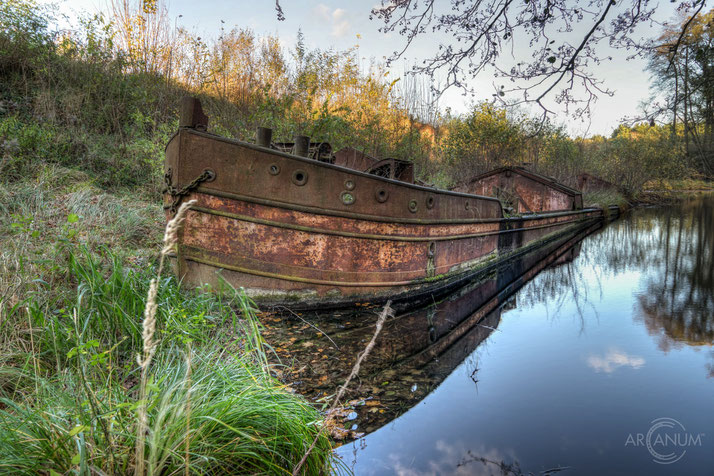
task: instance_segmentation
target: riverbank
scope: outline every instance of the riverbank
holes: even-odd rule
[[[316,445],[305,463],[305,474],[322,474],[331,470],[334,461],[328,436],[319,433],[323,418],[319,411],[272,376],[254,307],[239,291],[224,296],[180,290],[174,277],[159,276],[154,321],[147,329],[147,295],[155,278],[163,219],[160,205],[127,194],[102,192],[82,180],[82,174],[48,166],[38,181],[0,183],[0,321],[0,471],[16,474],[124,474],[136,472],[139,453],[148,473],[290,473],[317,436]],[[145,369],[135,361],[137,357],[149,347],[152,361]],[[139,439],[137,430],[142,421],[149,429]],[[140,439],[144,450],[136,450]]]
[[[605,207],[615,205],[622,209],[646,206],[669,205],[682,200],[708,195],[714,193],[714,181],[697,178],[688,178],[686,179],[668,181],[660,180],[645,184],[645,189],[633,197],[628,197],[616,190],[609,189],[593,192],[584,192],[583,201],[585,206]]]

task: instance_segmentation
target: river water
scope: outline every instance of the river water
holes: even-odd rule
[[[359,475],[382,474],[578,474],[714,475],[714,199],[699,199],[664,208],[639,209],[592,233],[559,257],[491,312],[469,322],[460,299],[386,325],[381,346],[376,347],[349,396],[349,413],[343,413],[339,424],[350,432],[337,452],[347,468]],[[295,316],[302,332],[315,332],[309,339],[291,341],[282,348],[303,371],[291,376],[297,390],[316,400],[335,391],[329,386],[349,368],[359,348],[363,348],[373,327],[351,327],[351,317],[335,315],[320,322],[315,316]],[[302,361],[289,347],[307,351]]]

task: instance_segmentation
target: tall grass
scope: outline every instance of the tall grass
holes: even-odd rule
[[[68,279],[75,284],[73,293],[51,294],[33,293],[9,310],[2,323],[0,393],[0,472],[16,474],[124,474],[133,472],[137,463],[135,454],[140,372],[135,360],[142,347],[141,317],[154,271],[151,267],[127,268],[109,250],[98,256],[82,245],[68,248]],[[320,428],[321,414],[299,397],[285,391],[264,366],[264,349],[259,345],[258,326],[251,303],[239,292],[227,299],[211,293],[187,294],[179,291],[176,280],[162,277],[158,287],[156,319],[157,347],[148,375],[145,398],[148,430],[143,453],[147,474],[288,473],[300,460]],[[318,474],[328,471],[332,462],[330,440],[321,435],[305,466],[305,474]]]

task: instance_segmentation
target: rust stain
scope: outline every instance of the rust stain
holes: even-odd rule
[[[600,210],[533,216],[515,221],[504,218],[500,201],[476,195],[450,192],[414,185],[331,165],[320,152],[314,160],[207,134],[190,126],[195,123],[205,124],[208,118],[188,115],[181,120],[187,124],[172,139],[166,149],[166,172],[173,188],[180,191],[209,170],[209,179],[187,189],[185,199],[197,199],[196,208],[189,213],[184,227],[179,270],[186,284],[220,283],[214,272],[223,267],[222,276],[236,287],[244,287],[268,301],[296,292],[319,299],[367,300],[378,295],[427,293],[441,282],[464,279],[487,259],[566,230],[580,220],[597,220],[603,216]],[[550,186],[523,173],[501,173],[470,183],[470,192],[516,197],[515,207],[536,211],[578,209],[574,194],[569,194],[566,186]],[[374,166],[369,157],[354,153],[342,156],[343,162]],[[165,193],[164,204],[170,204],[173,197]],[[317,152],[329,149],[319,144]],[[395,168],[400,161],[389,161]]]

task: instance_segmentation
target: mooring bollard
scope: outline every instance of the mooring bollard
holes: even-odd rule
[[[308,156],[310,141],[310,137],[306,136],[298,135],[294,139],[294,144],[293,153],[299,156],[306,157]]]
[[[256,141],[257,145],[264,147],[268,147],[269,149],[272,139],[272,129],[263,127],[258,127],[256,131]]]

